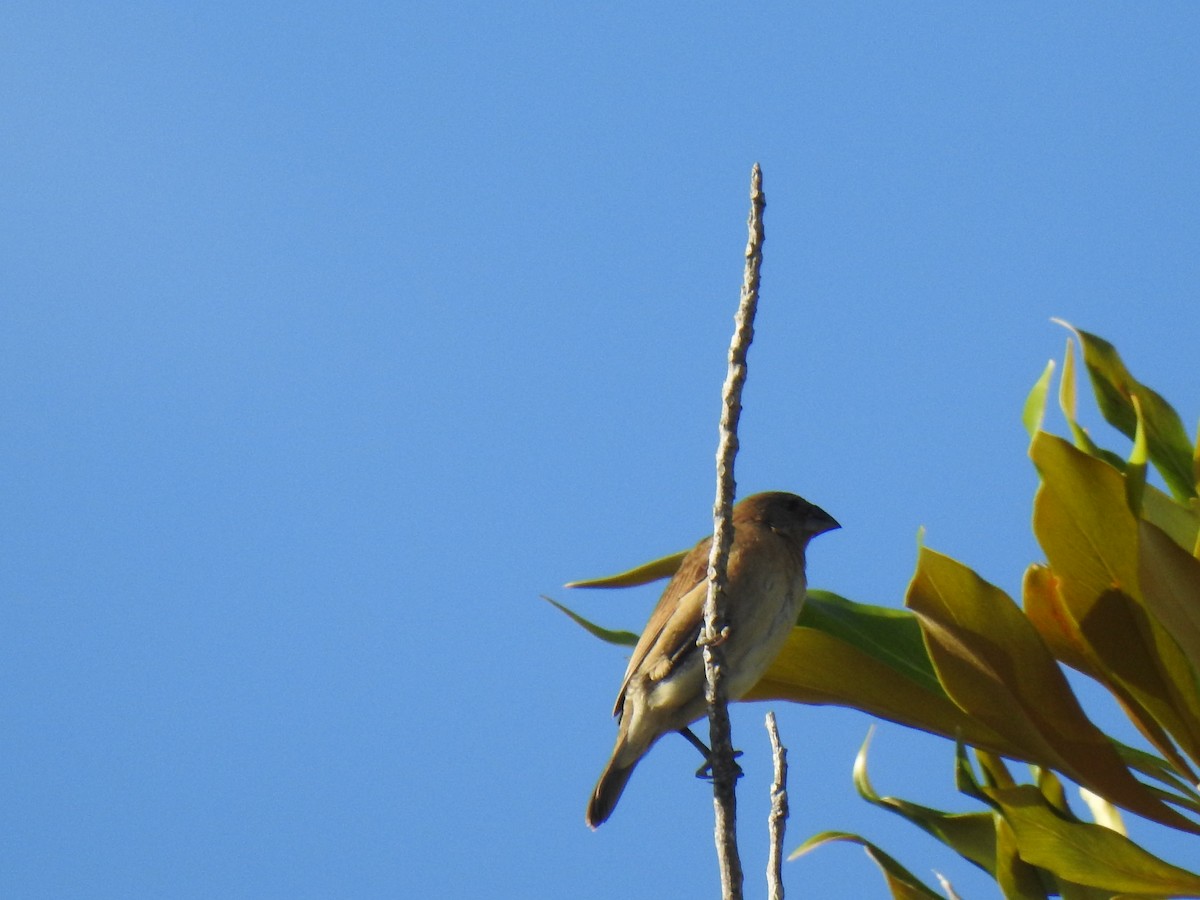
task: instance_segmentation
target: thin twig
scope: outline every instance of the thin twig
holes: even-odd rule
[[[781,742],[774,713],[769,711],[766,716],[766,725],[770,739],[774,764],[771,791],[771,810],[768,821],[770,842],[767,870],[768,894],[769,900],[784,900],[784,891],[782,877],[783,841],[789,810],[787,788],[787,750]]]
[[[723,389],[723,401],[717,457],[717,489],[714,510],[714,537],[709,562],[705,620],[699,643],[704,653],[714,794],[716,845],[724,900],[742,900],[743,876],[736,840],[736,801],[734,787],[736,776],[725,687],[723,642],[726,625],[724,598],[728,557],[733,540],[732,509],[735,486],[733,471],[738,444],[737,427],[741,411],[741,393],[747,374],[746,357],[753,335],[753,321],[757,305],[764,233],[762,220],[765,204],[760,166],[754,165],[751,178],[749,232],[741,297],[728,357],[728,370]]]
[[[935,870],[934,874],[938,880],[944,892],[946,893],[948,900],[961,900],[960,896],[954,889],[952,885],[947,878]]]

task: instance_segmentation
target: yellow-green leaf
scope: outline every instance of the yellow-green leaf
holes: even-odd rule
[[[1124,472],[1127,504],[1136,517],[1142,516],[1143,498],[1146,482],[1146,473],[1148,456],[1146,430],[1141,404],[1137,396],[1130,397],[1136,416],[1136,429],[1130,456]]]
[[[1145,896],[1137,897],[1133,895],[1115,895],[1110,891],[1093,887],[1079,885],[1056,878],[1060,900],[1162,900],[1162,898],[1146,898]]]
[[[1077,429],[1077,394],[1074,361],[1074,342],[1068,337],[1064,353],[1062,372],[1060,378],[1059,400],[1060,406],[1066,420],[1073,431]],[[1068,324],[1059,319],[1054,321],[1070,329]]]
[[[1091,379],[1099,408],[1107,421],[1131,439],[1135,437],[1137,418],[1132,399],[1136,394],[1143,407],[1149,456],[1174,494],[1181,498],[1195,497],[1197,493],[1193,461],[1194,451],[1178,413],[1162,396],[1133,377],[1112,344],[1097,336],[1081,330],[1075,330],[1083,345],[1085,362]]]
[[[997,812],[997,881],[1004,889],[1007,898],[1010,890],[1024,890],[1031,896],[1038,897],[1031,873],[1036,874],[1038,886],[1051,896],[1057,894],[1065,900],[1111,900],[1113,893],[1070,879],[1061,869],[1037,866],[1034,859],[1022,855],[1013,822],[1009,819],[1002,798],[1012,792],[1025,792],[1040,799],[1045,808],[1066,823],[1078,822],[1072,814],[1054,808],[1042,791],[1048,786],[1054,793],[1054,779],[1043,778],[1043,789],[1015,783],[1001,759],[989,753],[976,750],[985,780],[980,782],[969,762],[965,745],[959,741],[956,746],[955,781],[960,791],[983,802]],[[1013,896],[1024,896],[1018,892]]]
[[[819,630],[842,640],[881,662],[931,692],[942,694],[935,672],[926,652],[919,625],[911,612],[901,609],[858,603],[828,591],[813,589],[808,591],[797,625]]]
[[[993,829],[997,861],[995,878],[1006,900],[1048,900],[1050,895],[1038,870],[1021,859],[1017,851],[1016,838],[1011,828],[1000,814],[993,813],[989,815],[994,821]]]
[[[1200,561],[1183,549],[1162,530],[1147,521],[1140,521],[1138,525],[1139,549],[1139,582],[1146,605],[1155,616],[1171,633],[1194,668],[1200,668]]]
[[[1121,834],[1097,824],[1069,820],[1054,810],[1036,787],[1028,784],[1009,788],[984,788],[1013,830],[1021,859],[1069,881],[1116,892],[1181,896],[1200,896],[1200,876],[1161,860]]]
[[[1060,779],[1050,770],[1038,767],[1035,774],[1036,778],[1036,785],[1048,803],[1061,814],[1070,817],[1074,816],[1067,799],[1064,787]]]
[[[877,794],[870,782],[867,770],[867,752],[870,739],[870,734],[856,757],[853,777],[856,788],[861,796],[872,804],[904,817],[949,847],[961,856],[991,874],[995,874],[996,860],[996,837],[992,813],[950,813],[927,807],[894,797],[883,797]]]
[[[906,601],[919,618],[931,656],[945,691],[963,710],[1022,749],[1019,758],[1054,768],[1116,803],[1162,823],[1200,834],[1200,828],[1160,801],[1131,775],[1107,737],[1088,720],[1056,663],[1032,625],[1006,594],[951,558],[922,547]]]
[[[1049,388],[1055,367],[1055,361],[1051,359],[1026,398],[1022,415],[1022,421],[1031,439],[1041,428],[1044,419],[1046,402]]]
[[[958,732],[973,745],[984,746],[1009,755],[1020,755],[1018,749],[983,723],[970,717],[945,696],[940,687],[931,689],[921,681],[909,677],[912,666],[894,667],[844,640],[812,627],[794,627],[783,649],[757,684],[745,695],[744,700],[781,700],[816,705],[837,705],[859,709],[871,715],[953,739]]]
[[[542,594],[543,599],[550,603],[594,636],[609,643],[626,646],[635,646],[639,636],[631,632],[606,629],[581,616],[562,604]]]
[[[893,858],[874,844],[858,835],[844,832],[829,831],[814,836],[806,841],[789,856],[789,860],[797,858],[822,845],[835,842],[847,842],[861,845],[868,855],[881,869],[892,897],[896,900],[943,900],[942,896],[931,890]]]
[[[974,744],[1012,755],[1018,751],[1006,740],[967,715],[946,697],[935,675],[914,617],[907,611],[856,603],[829,592],[811,590],[798,620],[781,652],[743,700],[780,700],[817,705],[837,705],[855,708],[891,721],[952,739],[959,734]],[[635,646],[637,634],[604,628],[548,597],[544,598],[594,636],[611,644]],[[647,571],[648,565],[632,571]]]
[[[1122,475],[1110,466],[1043,432],[1032,443],[1030,452],[1043,480],[1035,498],[1034,529],[1056,577],[1064,608],[1077,627],[1092,674],[1106,684],[1117,685],[1174,738],[1194,761],[1200,758],[1200,702],[1195,673],[1175,639],[1143,603],[1139,583],[1138,524],[1126,504]]]
[[[637,586],[669,577],[674,574],[689,551],[682,551],[644,564],[630,570],[615,575],[592,579],[570,582],[564,587],[573,588],[623,588]]]
[[[1104,459],[1119,468],[1123,468],[1124,462],[1117,455],[1098,446],[1078,421],[1077,416],[1076,385],[1074,359],[1074,343],[1068,338],[1065,351],[1062,371],[1060,379],[1060,406],[1070,429],[1075,446],[1086,453]],[[1072,325],[1055,318],[1053,321],[1073,331]]]
[[[1027,570],[1023,588],[1024,607],[1026,615],[1056,658],[1106,687],[1120,704],[1136,727],[1170,762],[1176,772],[1193,777],[1190,766],[1155,718],[1121,682],[1110,677],[1090,647],[1071,611],[1067,608],[1054,573],[1046,567],[1034,565]],[[1142,762],[1155,759],[1148,755],[1134,758]],[[1154,776],[1162,778],[1161,770],[1155,769]],[[1123,755],[1127,765],[1131,759]]]
[[[1143,516],[1163,530],[1181,547],[1194,555],[1200,535],[1200,505],[1195,500],[1185,507],[1154,486],[1147,484],[1143,496]]]
[[[918,566],[908,589],[906,604],[917,616],[925,636],[927,648],[947,695],[969,715],[977,718],[1018,746],[1024,759],[1061,766],[1066,764],[1052,744],[1048,742],[1026,713],[1020,678],[1037,678],[1037,674],[1022,666],[1005,644],[1007,636],[1001,632],[1010,623],[1003,621],[1004,595],[965,567],[923,546],[919,552]],[[1046,694],[1045,700],[1057,699],[1062,690]],[[1001,617],[993,616],[993,609],[999,608]]]
[[[1199,493],[1200,491],[1200,425],[1198,425],[1196,439],[1193,445],[1193,479]],[[1200,548],[1197,548],[1199,553]]]
[[[1200,815],[1200,794],[1195,790],[1196,776],[1186,765],[1182,768],[1174,765],[1163,759],[1141,750],[1113,741],[1121,758],[1132,770],[1154,779],[1169,787],[1171,791],[1164,795],[1163,799],[1186,808]]]
[[[1042,432],[1036,436],[1030,447],[1030,454],[1043,481],[1035,500],[1034,531],[1050,560],[1051,567],[1060,578],[1072,577],[1081,591],[1085,589],[1095,595],[1112,588],[1128,590],[1137,583],[1136,523],[1125,501],[1122,474],[1100,460],[1078,450],[1058,437]]]
[[[1023,606],[1025,613],[1055,658],[1083,673],[1100,680],[1099,672],[1092,669],[1091,662],[1077,624],[1065,607],[1056,577],[1048,567],[1034,564],[1027,569],[1023,583]]]
[[[984,783],[990,786],[1012,786],[1016,783],[1002,757],[990,751],[980,748],[975,748],[975,754],[980,764],[984,779]],[[956,754],[965,754],[965,747],[961,741],[956,741]]]

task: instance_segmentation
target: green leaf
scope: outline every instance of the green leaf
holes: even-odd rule
[[[1068,424],[1074,431],[1077,426],[1077,395],[1074,362],[1074,344],[1068,336],[1064,352],[1063,367],[1060,382],[1059,399],[1060,407]],[[1051,320],[1070,329],[1069,324],[1057,319]]]
[[[1025,402],[1022,415],[1022,421],[1031,439],[1041,428],[1044,418],[1046,402],[1050,384],[1055,368],[1055,360],[1050,360],[1039,378],[1028,395]]]
[[[1014,755],[1017,751],[1008,741],[966,715],[947,697],[936,678],[914,617],[906,611],[857,603],[830,592],[812,589],[786,644],[757,684],[743,697],[743,701],[780,700],[816,705],[835,705],[851,707],[894,722],[953,739],[957,733],[978,745]],[[591,634],[607,642],[627,646],[636,645],[637,634],[603,628],[548,597],[544,598]],[[646,565],[633,572],[649,570]]]
[[[1159,527],[1184,549],[1197,556],[1197,543],[1200,538],[1200,504],[1193,502],[1185,507],[1154,486],[1147,484],[1144,489],[1142,515]]]
[[[1135,438],[1137,418],[1132,399],[1136,394],[1143,407],[1149,456],[1175,496],[1185,499],[1197,496],[1196,478],[1193,466],[1194,450],[1177,412],[1162,396],[1133,377],[1112,344],[1097,336],[1081,330],[1075,330],[1084,348],[1085,361],[1094,389],[1098,406],[1107,421],[1129,438]]]
[[[1136,521],[1125,503],[1122,474],[1110,466],[1072,447],[1061,439],[1043,432],[1038,434],[1030,447],[1030,455],[1043,482],[1035,498],[1034,531],[1047,554],[1053,550],[1069,564],[1073,576],[1083,580],[1087,587],[1128,589],[1136,585]],[[1061,579],[1067,569],[1051,560],[1051,567]]]
[[[1088,720],[1063,675],[1032,624],[1006,594],[952,559],[922,547],[905,603],[918,615],[931,656],[944,689],[960,708],[1022,749],[1017,757],[1055,769],[1117,804],[1172,827],[1200,833],[1200,828],[1166,805],[1136,780],[1119,758],[1110,740]]]
[[[1055,811],[1038,789],[1031,785],[1020,785],[1010,788],[984,788],[1013,830],[1021,859],[1068,881],[1112,891],[1139,894],[1200,896],[1200,876],[1161,860],[1122,835],[1101,825],[1070,820]]]
[[[584,618],[565,606],[542,594],[542,598],[557,608],[594,636],[609,643],[626,646],[635,646],[639,636],[631,632],[606,629]]]
[[[1146,606],[1172,634],[1194,669],[1200,668],[1200,561],[1183,549],[1163,531],[1149,522],[1141,520],[1138,524],[1138,567],[1139,583]]]
[[[1038,870],[1021,859],[1017,850],[1016,837],[1008,823],[999,814],[989,814],[995,821],[994,828],[997,863],[995,878],[1006,900],[1048,900],[1050,895]]]
[[[942,693],[936,674],[925,650],[920,627],[912,613],[906,610],[858,603],[828,591],[813,589],[808,592],[798,622],[801,627],[813,628],[840,639],[902,674],[930,692]]]
[[[894,900],[943,900],[942,895],[936,893],[926,886],[893,858],[874,844],[858,835],[844,832],[828,831],[814,836],[806,841],[789,856],[789,860],[795,859],[822,845],[835,842],[847,842],[861,845],[869,856],[880,868]]]
[[[1065,790],[1061,781],[1051,770],[1038,767],[1036,771],[1036,785],[1049,804],[1061,814],[1070,817],[1074,817],[1066,796]]]
[[[666,556],[639,566],[633,569],[614,575],[593,579],[570,582],[564,586],[570,588],[623,588],[637,586],[670,577],[678,568],[689,550]]]
[[[1198,425],[1196,439],[1193,445],[1193,467],[1192,465],[1194,483],[1200,488],[1200,425]]]
[[[1027,616],[1055,657],[1080,672],[1092,678],[1111,692],[1142,734],[1165,756],[1169,763],[1146,754],[1141,756],[1131,749],[1116,745],[1125,762],[1139,769],[1163,780],[1165,770],[1181,773],[1190,779],[1194,778],[1190,766],[1152,714],[1118,681],[1111,676],[1095,654],[1059,588],[1059,580],[1049,568],[1035,565],[1027,570],[1023,588],[1024,609]],[[1174,788],[1180,785],[1167,779]]]
[[[1140,517],[1142,513],[1148,454],[1145,424],[1141,409],[1141,404],[1136,395],[1131,398],[1137,419],[1137,423],[1133,445],[1125,471],[1125,482],[1126,498],[1130,509],[1136,517]]]
[[[1064,354],[1063,368],[1060,380],[1060,405],[1071,432],[1074,445],[1079,449],[1093,456],[1103,459],[1119,469],[1123,469],[1124,463],[1119,456],[1098,446],[1077,420],[1076,385],[1074,359],[1074,343],[1068,338]],[[1053,321],[1073,331],[1073,327],[1058,318]]]
[[[1065,881],[1061,879],[1056,879],[1061,900],[1162,900],[1162,898],[1136,898],[1132,895],[1115,895],[1109,890],[1079,885]]]
[[[972,743],[1016,756],[1018,749],[987,726],[965,714],[946,695],[934,677],[923,643],[913,642],[911,632],[915,622],[909,612],[866,606],[815,592],[812,608],[801,614],[802,625],[793,628],[785,645],[758,683],[744,696],[743,700],[781,700],[816,705],[836,705],[855,708],[881,718],[953,739],[959,733]]]
[[[1065,900],[1110,900],[1114,894],[1070,879],[1058,869],[1035,865],[1034,860],[1023,855],[1013,823],[1007,818],[1004,804],[1000,798],[1007,792],[1022,790],[1032,791],[1046,807],[1067,822],[1078,822],[1073,815],[1055,809],[1043,792],[1047,788],[1065,804],[1057,779],[1041,774],[1042,788],[1017,785],[1001,759],[987,752],[975,751],[985,777],[982,783],[977,779],[968,759],[965,746],[961,741],[956,744],[955,781],[960,791],[984,803],[996,811],[997,859],[997,880],[1008,897],[1039,897],[1038,889],[1051,896],[1057,894]]]
[[[1198,425],[1196,439],[1193,445],[1193,459],[1192,463],[1193,479],[1199,490],[1200,488],[1200,425]],[[1200,544],[1199,543],[1193,552],[1200,557]]]
[[[1167,761],[1147,752],[1113,741],[1121,758],[1130,768],[1171,788],[1171,792],[1166,792],[1161,795],[1163,799],[1186,808],[1195,813],[1200,814],[1200,795],[1194,788],[1196,777],[1185,765],[1182,771],[1186,774],[1187,781],[1180,777],[1181,770]],[[1152,791],[1154,786],[1147,785]]]
[[[871,736],[869,733],[856,758],[854,769],[854,783],[860,795],[869,802],[905,818],[949,847],[961,856],[990,874],[994,874],[996,867],[996,840],[993,816],[990,812],[978,813],[949,813],[916,804],[899,798],[879,796],[872,787],[867,773],[867,752]]]
[[[1103,462],[1081,452],[1059,439],[1041,432],[1029,449],[1043,481],[1035,497],[1034,530],[1056,577],[1062,615],[1068,617],[1080,643],[1077,650],[1088,658],[1088,672],[1114,691],[1130,709],[1145,711],[1178,742],[1193,760],[1200,760],[1200,697],[1193,668],[1174,637],[1145,605],[1140,587],[1138,524],[1127,505],[1122,475]],[[1171,757],[1156,740],[1159,751]],[[1134,722],[1144,723],[1139,713]]]

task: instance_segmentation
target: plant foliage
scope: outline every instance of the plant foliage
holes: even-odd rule
[[[1073,342],[1068,342],[1057,393],[1070,439],[1041,430],[1056,366],[1050,362],[1026,400],[1024,418],[1040,483],[1033,501],[1033,528],[1046,560],[1024,573],[1021,604],[961,563],[922,546],[902,610],[858,603],[825,591],[812,591],[784,650],[747,698],[842,705],[949,739],[958,745],[955,778],[960,791],[982,804],[980,813],[948,813],[876,794],[867,777],[865,744],[855,765],[854,783],[863,798],[912,822],[994,877],[1006,898],[1200,897],[1200,877],[1157,858],[1124,835],[1118,808],[1174,829],[1200,836],[1200,796],[1196,789],[1200,749],[1200,454],[1169,402],[1131,375],[1113,345],[1090,333],[1074,330],[1101,414],[1134,443],[1127,458],[1098,446],[1078,421]],[[1111,694],[1154,752],[1126,747],[1091,723],[1062,672],[1063,664],[1091,678]],[[826,831],[801,845],[793,857],[835,840],[859,843],[878,864],[893,897],[940,897],[874,844],[857,835]],[[683,553],[607,578],[572,584],[581,587],[628,587],[671,575]],[[1079,786],[1094,821],[1084,821],[1069,808],[1060,775]],[[636,640],[627,632],[608,632],[555,603],[594,635],[619,644]],[[1030,764],[1034,782],[1016,783],[1003,758]],[[1149,467],[1158,472],[1166,492],[1147,482]]]

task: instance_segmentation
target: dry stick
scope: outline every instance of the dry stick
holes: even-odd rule
[[[738,448],[737,427],[741,409],[741,393],[746,377],[746,355],[753,336],[753,321],[757,305],[763,236],[762,216],[765,205],[760,166],[753,165],[750,196],[749,234],[741,298],[729,351],[727,377],[724,384],[717,464],[717,494],[714,509],[715,528],[708,570],[708,587],[704,611],[704,625],[699,642],[703,649],[710,730],[715,816],[715,839],[724,900],[742,900],[743,877],[736,839],[736,802],[734,788],[736,776],[725,687],[724,654],[721,644],[726,635],[725,590],[728,558],[733,539],[732,508],[735,484],[733,475],[734,459]]]
[[[770,739],[774,764],[773,782],[771,788],[771,810],[768,821],[770,841],[767,874],[769,900],[784,900],[784,891],[782,879],[783,841],[787,818],[789,813],[787,789],[787,751],[781,742],[774,713],[769,711],[766,716],[766,725]]]

